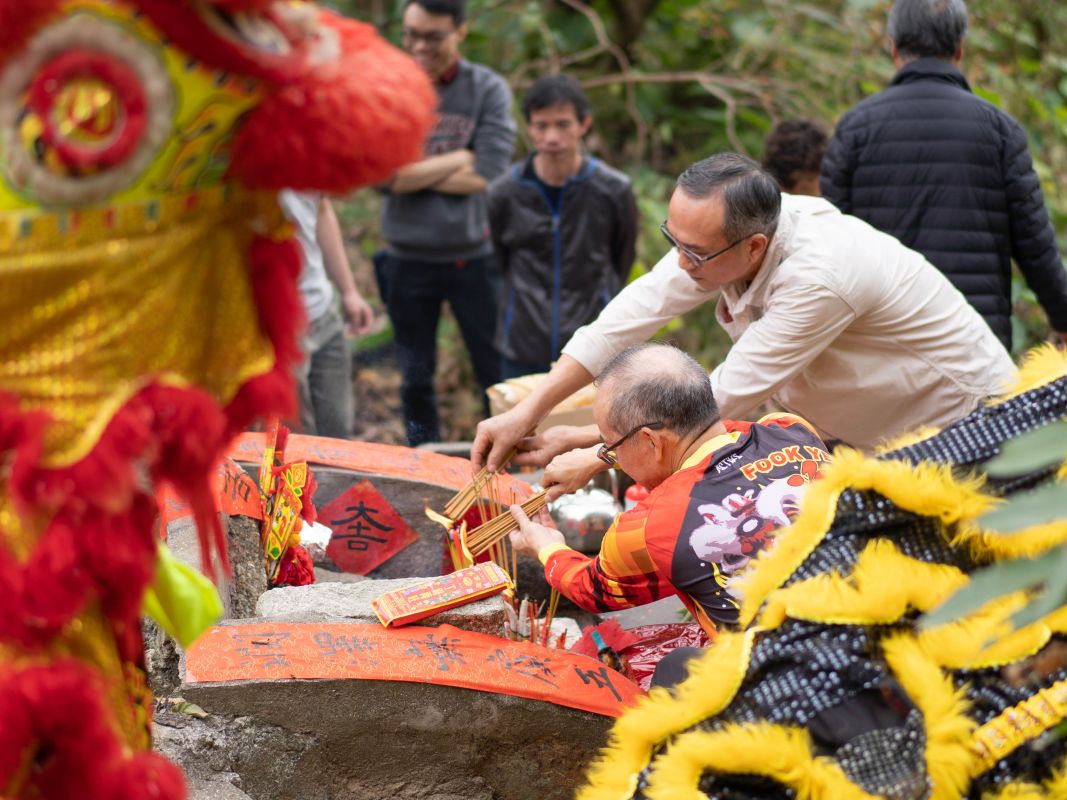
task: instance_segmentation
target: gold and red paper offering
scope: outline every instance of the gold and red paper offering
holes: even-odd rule
[[[460,606],[497,594],[510,588],[512,584],[508,574],[494,562],[489,561],[436,578],[424,581],[382,595],[372,601],[372,606],[380,621],[387,627],[409,624],[446,610]]]
[[[303,525],[302,516],[307,516],[304,506],[309,502],[314,483],[307,462],[284,463],[284,453],[289,431],[273,419],[269,427],[259,474],[260,495],[263,511],[261,526],[261,541],[268,580],[272,583],[277,583],[285,554],[290,547],[299,544],[299,532]]]

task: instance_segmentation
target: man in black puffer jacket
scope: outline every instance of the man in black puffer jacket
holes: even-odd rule
[[[898,72],[888,88],[856,105],[842,117],[826,153],[820,185],[823,195],[847,214],[854,214],[918,251],[942,271],[978,311],[1009,350],[1011,345],[1011,258],[1015,260],[1061,339],[1067,339],[1067,278],[1022,128],[1012,117],[974,95],[959,68],[968,16],[963,0],[898,0],[890,11],[888,27]]]

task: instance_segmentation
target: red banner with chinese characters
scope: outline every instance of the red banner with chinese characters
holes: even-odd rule
[[[446,456],[429,451],[385,444],[334,439],[290,433],[286,449],[287,459],[307,461],[313,468],[316,464],[370,474],[405,478],[459,490],[468,484],[474,472],[469,460]],[[226,454],[235,461],[258,464],[261,460],[265,439],[264,433],[247,432],[237,435]],[[533,494],[529,483],[507,473],[501,473],[494,478],[499,496],[525,501]]]
[[[318,511],[318,520],[334,531],[325,552],[340,569],[350,573],[366,575],[418,539],[417,535],[368,480],[361,480]]]
[[[216,626],[203,635],[186,653],[186,681],[192,684],[260,680],[360,679],[432,683],[539,700],[616,718],[645,694],[638,686],[593,658],[445,626],[387,629],[371,624],[264,623]]]
[[[212,481],[217,510],[230,515],[242,515],[260,519],[262,514],[258,488],[254,479],[232,460],[223,458],[216,466]],[[185,501],[179,498],[169,485],[161,483],[155,493],[160,514],[162,534],[164,538],[169,525],[180,518],[193,516],[191,509]]]

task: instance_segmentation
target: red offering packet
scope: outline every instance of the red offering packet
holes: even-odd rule
[[[382,595],[372,601],[372,606],[383,625],[387,627],[409,624],[445,610],[467,604],[501,592],[510,586],[510,578],[495,562],[486,562],[439,577],[420,582]]]

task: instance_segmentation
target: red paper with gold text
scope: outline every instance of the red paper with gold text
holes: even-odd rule
[[[325,552],[341,570],[360,575],[366,575],[418,539],[417,535],[368,480],[362,480],[317,511],[319,521],[334,531]]]
[[[415,622],[446,610],[482,599],[501,592],[511,585],[510,577],[494,562],[489,561],[439,577],[426,579],[400,589],[385,593],[372,601],[372,606],[383,625],[397,627]]]
[[[200,638],[186,653],[186,679],[189,684],[258,680],[358,679],[433,683],[539,700],[616,718],[645,694],[637,685],[592,658],[444,626],[436,627],[413,626],[397,629],[361,624],[266,623],[215,626]]]

